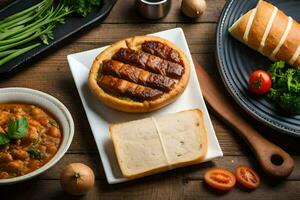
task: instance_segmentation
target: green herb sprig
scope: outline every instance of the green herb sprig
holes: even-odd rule
[[[0,145],[3,145],[9,143],[11,140],[20,139],[27,135],[28,129],[28,120],[24,117],[16,120],[10,120],[8,124],[8,129],[7,133],[0,133]]]
[[[46,155],[46,153],[40,152],[40,150],[34,147],[32,147],[27,150],[27,151],[30,155],[31,157],[37,160],[42,160]]]

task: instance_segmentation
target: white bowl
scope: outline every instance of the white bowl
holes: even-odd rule
[[[63,135],[61,143],[59,148],[57,152],[52,159],[40,168],[34,171],[29,173],[22,176],[17,177],[8,179],[0,179],[0,185],[9,184],[15,183],[30,179],[42,173],[47,170],[59,161],[68,149],[72,141],[74,133],[74,122],[72,117],[70,113],[66,107],[58,100],[52,96],[42,92],[36,90],[24,88],[12,87],[10,88],[4,88],[0,89],[0,103],[16,102],[33,104],[39,106],[49,112],[53,114],[60,124],[63,130]]]

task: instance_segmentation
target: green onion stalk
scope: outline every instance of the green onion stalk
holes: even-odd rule
[[[0,67],[6,63],[23,54],[43,44],[48,45],[50,40],[53,39],[53,30],[58,23],[64,23],[64,18],[72,13],[75,13],[84,17],[90,13],[94,7],[98,7],[101,3],[101,0],[42,0],[41,2],[26,9],[10,16],[0,21]]]
[[[19,56],[41,45],[41,42],[47,45],[49,43],[49,39],[53,39],[53,30],[57,23],[64,23],[64,17],[73,12],[65,4],[60,2],[57,6],[55,6],[53,0],[44,0],[36,5],[32,7],[8,17],[0,21],[0,67],[6,63]],[[39,42],[36,40],[42,40]]]

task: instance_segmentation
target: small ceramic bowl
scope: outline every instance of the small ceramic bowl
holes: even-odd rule
[[[24,88],[13,87],[11,88],[0,88],[0,103],[7,103],[11,102],[26,103],[35,105],[39,106],[54,115],[55,118],[57,119],[61,126],[63,131],[63,136],[60,147],[54,157],[43,166],[35,171],[29,173],[22,176],[17,177],[8,179],[0,179],[0,185],[17,183],[26,180],[30,179],[44,172],[57,163],[61,159],[68,149],[72,141],[74,133],[74,122],[72,117],[70,113],[66,107],[57,99],[45,93],[36,90]]]

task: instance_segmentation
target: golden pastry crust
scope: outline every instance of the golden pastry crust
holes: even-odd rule
[[[278,12],[275,18],[271,28],[270,33],[268,36],[264,47],[263,50],[264,55],[270,56],[278,44],[280,40],[284,33],[288,23],[288,17],[280,10],[278,10]]]
[[[267,27],[267,25],[274,9],[274,6],[263,1],[262,1],[260,5],[260,6],[257,7],[257,11],[252,24],[252,27],[257,27],[255,28],[251,28],[249,34],[248,39],[248,43],[252,45],[250,46],[255,49],[258,49],[259,47],[265,31],[265,27]]]
[[[295,21],[293,21],[293,24],[291,29],[288,35],[286,40],[280,49],[277,55],[276,54],[276,59],[281,60],[290,60],[293,56],[297,49],[300,44],[300,24]],[[297,65],[297,64],[294,66],[300,66],[299,64]]]
[[[254,11],[253,9],[249,11],[245,14],[245,15],[236,21],[229,30],[230,33],[237,39],[241,42],[245,44],[247,43],[243,40],[244,33],[246,29],[248,21],[251,15]]]
[[[188,83],[190,74],[190,66],[188,61],[182,50],[175,45],[169,41],[155,36],[136,36],[134,37],[125,39],[120,41],[113,44],[101,53],[96,57],[93,63],[89,74],[88,83],[90,89],[95,96],[102,102],[108,106],[117,110],[127,112],[137,112],[137,113],[154,111],[173,102],[182,94],[186,87]],[[98,85],[97,80],[100,71],[104,60],[111,59],[115,53],[119,51],[120,48],[130,48],[136,50],[141,49],[141,44],[146,41],[155,41],[160,42],[170,47],[178,52],[182,61],[184,69],[184,73],[170,92],[164,94],[156,100],[146,101],[140,102],[125,98],[120,98],[112,95],[106,92]]]

